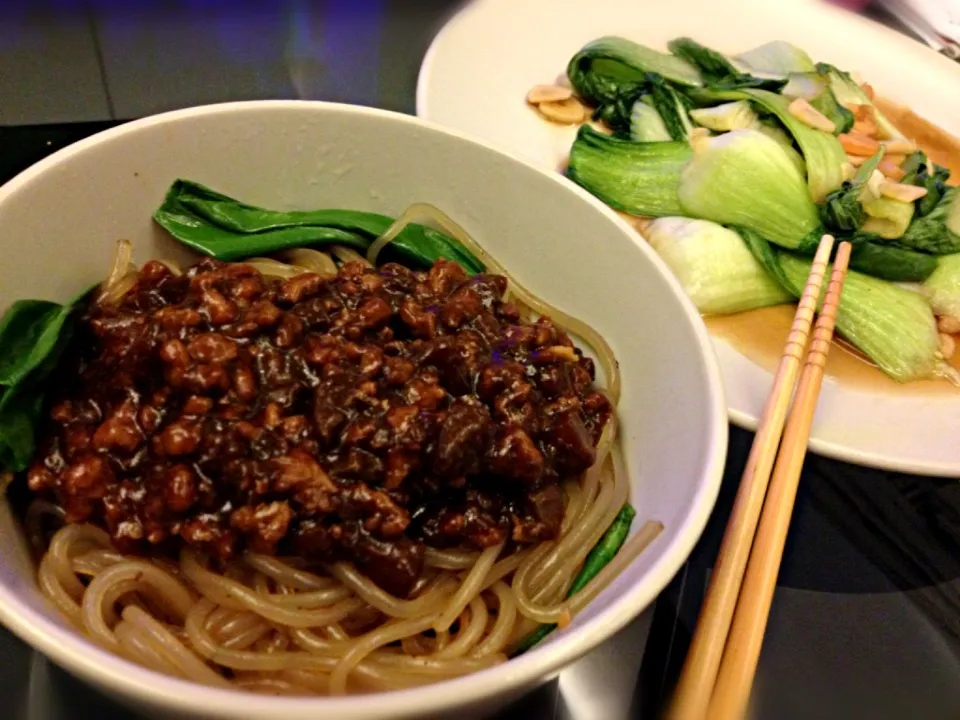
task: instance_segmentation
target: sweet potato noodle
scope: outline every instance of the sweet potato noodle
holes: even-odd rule
[[[39,582],[44,596],[100,646],[156,671],[215,686],[286,695],[330,695],[407,688],[469,673],[504,661],[516,645],[541,623],[563,623],[594,597],[658,532],[649,523],[595,580],[567,599],[568,590],[587,556],[629,497],[617,439],[616,416],[613,412],[595,434],[595,462],[584,472],[559,479],[564,506],[558,532],[543,540],[543,527],[514,519],[513,534],[487,536],[487,546],[426,542],[418,575],[406,592],[389,592],[390,583],[376,582],[349,558],[286,552],[266,533],[256,534],[235,553],[221,552],[200,533],[168,552],[127,552],[121,532],[108,533],[93,516],[84,522],[85,505],[51,501],[51,493],[37,492],[50,476],[30,483],[37,495],[23,521],[27,534],[39,557]],[[290,250],[271,258],[251,258],[245,262],[276,284],[314,273],[328,279],[372,260],[405,223],[426,217],[469,246],[494,272],[502,270],[457,226],[431,206],[414,206],[371,249],[367,259],[339,246],[328,254],[311,249]],[[619,376],[612,352],[596,331],[546,305],[510,279],[503,301],[512,300],[523,323],[540,313],[591,345],[606,376],[608,399],[619,395]],[[118,306],[146,271],[132,265],[130,243],[121,242],[111,271],[93,305]],[[167,273],[183,279],[185,271],[164,262]],[[179,526],[153,531],[163,533],[187,535]]]

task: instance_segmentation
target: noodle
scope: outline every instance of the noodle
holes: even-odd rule
[[[334,261],[328,254],[309,248],[294,248],[278,253],[278,257],[294,266],[301,268],[325,277],[331,277],[337,275],[337,267]]]
[[[585,558],[620,510],[628,495],[613,415],[597,443],[595,464],[580,477],[567,478],[562,487],[566,502],[558,539],[530,547],[496,546],[478,550],[425,548],[423,572],[408,597],[392,596],[350,563],[338,562],[321,567],[297,558],[283,558],[249,552],[220,566],[187,547],[178,558],[140,559],[117,553],[105,531],[89,525],[64,525],[50,535],[46,526],[63,524],[64,510],[44,500],[35,500],[24,515],[26,535],[39,556],[38,581],[43,595],[99,645],[154,670],[209,685],[279,695],[329,694],[409,688],[477,671],[505,661],[507,651],[539,625],[569,618],[596,596],[660,531],[659,523],[648,523],[590,583],[569,599],[565,596]],[[365,258],[344,245],[329,246],[329,253],[307,248],[285,250],[272,257],[245,260],[264,275],[287,279],[309,272],[329,277],[336,274],[338,264],[357,262],[375,264],[382,249],[410,223],[426,217],[475,254],[492,271],[508,277],[508,293],[517,305],[548,317],[592,347],[607,379],[607,394],[615,404],[619,395],[620,375],[611,349],[597,332],[537,299],[520,286],[453,221],[431,205],[417,204],[407,209],[370,247]],[[119,241],[111,269],[96,302],[115,304],[138,282],[129,241]],[[175,276],[183,273],[175,264],[163,262]]]
[[[463,610],[474,596],[478,596],[483,582],[503,548],[502,544],[483,551],[473,568],[468,573],[462,584],[434,625],[434,630],[439,631],[448,630],[456,618]]]
[[[117,242],[113,264],[109,273],[101,288],[97,302],[104,304],[114,304],[132,287],[133,283],[126,284],[124,288],[120,284],[125,278],[129,278],[136,269],[132,264],[132,242],[124,239]],[[132,275],[135,283],[136,276]]]

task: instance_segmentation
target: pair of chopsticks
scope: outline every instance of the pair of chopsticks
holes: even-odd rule
[[[807,347],[835,238],[826,234],[819,244],[746,465],[698,621],[668,717],[673,720],[740,720],[746,713],[806,451],[851,250],[850,242],[840,243],[823,303],[804,362],[802,358]]]

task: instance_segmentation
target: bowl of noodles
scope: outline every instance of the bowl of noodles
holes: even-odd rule
[[[0,188],[0,471],[6,495],[0,510],[0,622],[72,673],[145,713],[204,718],[382,718],[482,716],[537,685],[609,637],[650,604],[686,560],[715,502],[726,452],[727,426],[717,365],[702,322],[674,279],[617,215],[574,185],[475,141],[406,116],[369,109],[313,102],[265,101],[216,105],[158,115],[104,132],[56,153]]]

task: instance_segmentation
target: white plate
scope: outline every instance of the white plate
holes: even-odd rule
[[[960,136],[960,67],[899,33],[816,0],[529,0],[477,0],[454,17],[435,39],[422,64],[417,95],[417,115],[475,135],[553,169],[559,167],[568,154],[575,130],[548,124],[525,104],[525,94],[532,85],[554,81],[580,46],[601,35],[618,34],[661,49],[669,39],[685,34],[721,51],[738,52],[777,38],[794,42],[816,59],[862,74],[882,96],[900,102],[955,135]],[[825,381],[811,439],[813,452],[860,464],[914,473],[960,477],[960,394],[912,391],[899,388],[889,391],[850,387],[828,377]],[[754,429],[772,380],[771,374],[722,339],[713,337],[724,375],[731,421]]]

